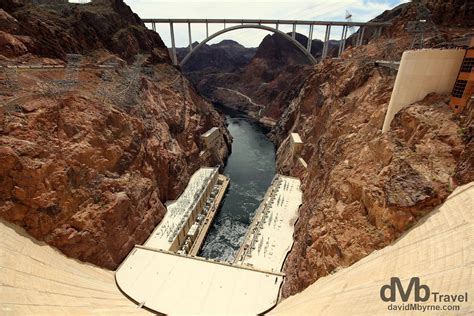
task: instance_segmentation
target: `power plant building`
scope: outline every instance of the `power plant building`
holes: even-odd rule
[[[290,136],[290,148],[293,155],[294,156],[298,156],[303,148],[303,142],[299,134],[297,133],[291,133]]]
[[[474,38],[472,38],[470,42],[469,47],[466,51],[459,73],[458,77],[452,91],[450,105],[454,112],[457,113],[461,112],[466,105],[468,103],[474,92]]]
[[[167,212],[161,222],[144,245],[152,248],[172,251],[176,252],[182,248],[187,240],[188,234],[197,228],[192,228],[198,217],[205,208],[206,201],[209,197],[214,186],[217,182],[219,174],[217,168],[201,168],[193,174],[186,188],[182,194],[177,200],[172,202],[167,205]]]
[[[219,130],[217,127],[213,127],[205,133],[201,135],[201,138],[204,145],[207,149],[214,147],[220,135],[221,135]]]

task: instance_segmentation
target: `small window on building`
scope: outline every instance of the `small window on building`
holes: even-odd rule
[[[467,84],[467,81],[465,80],[457,80],[453,89],[452,96],[458,98],[462,98],[465,89]]]
[[[474,58],[465,58],[461,67],[461,72],[466,72],[470,73],[472,70],[474,66]]]

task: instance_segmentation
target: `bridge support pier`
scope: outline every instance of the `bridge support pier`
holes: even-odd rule
[[[191,24],[192,23],[188,22],[188,28],[189,44],[189,50],[191,53],[193,49],[192,44],[192,39],[191,28]]]
[[[329,41],[330,39],[331,25],[327,25],[326,28],[325,38],[324,43],[322,55],[322,59],[323,59],[327,58],[328,52]]]
[[[209,24],[206,20],[206,38],[209,37]]]
[[[279,30],[279,25],[277,22],[275,26],[276,30]]]
[[[174,29],[173,22],[170,22],[170,32],[171,36],[172,52],[172,57],[171,55],[173,65],[178,65],[176,51],[175,39],[174,34]]]
[[[347,33],[347,26],[343,26],[343,30],[342,31],[340,45],[339,44],[338,58],[342,54],[345,48],[345,45]]]
[[[379,26],[377,30],[377,37],[380,37],[382,32],[382,26]]]
[[[156,23],[152,23],[152,30],[156,32]]]
[[[292,34],[292,38],[295,39],[296,33],[296,24],[293,24]]]
[[[313,34],[313,27],[315,26],[311,25],[309,27],[309,32],[307,45],[307,49],[308,53],[312,54],[311,53],[312,40]]]
[[[364,35],[365,31],[365,27],[363,26],[361,27],[360,27],[359,31],[359,35],[357,45],[358,46],[364,45],[363,44]]]
[[[344,36],[342,44],[343,44],[342,47],[342,48],[341,55],[344,50],[345,50],[346,46],[347,33],[348,33],[349,26],[345,26],[345,29]]]

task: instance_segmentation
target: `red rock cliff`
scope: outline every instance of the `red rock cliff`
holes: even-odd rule
[[[67,91],[59,90],[57,83],[69,70],[26,70],[7,73],[4,69],[0,83],[2,107],[0,113],[0,217],[25,228],[31,235],[56,247],[69,256],[114,270],[135,244],[143,243],[165,213],[164,201],[176,198],[185,187],[190,176],[200,165],[220,165],[227,155],[230,139],[222,119],[213,109],[211,105],[200,97],[180,72],[170,65],[166,48],[157,34],[146,29],[139,20],[122,1],[94,1],[92,5],[32,6],[13,1],[16,5],[2,7],[10,13],[0,10],[0,23],[3,36],[12,39],[11,45],[0,50],[1,65],[25,64],[62,65],[66,53],[83,53],[82,68],[77,73],[79,83]],[[223,135],[217,148],[205,159],[200,156],[200,135],[213,126],[220,127]],[[144,64],[149,68],[145,73],[120,58],[132,60],[136,53],[146,54]],[[131,86],[137,88],[130,102],[123,103],[118,96],[129,91]],[[96,66],[109,61],[116,62],[117,68],[109,71]]]

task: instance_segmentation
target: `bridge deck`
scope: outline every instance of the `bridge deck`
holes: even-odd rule
[[[141,20],[145,23],[220,23],[218,24],[226,23],[233,24],[231,23],[240,24],[244,23],[253,24],[276,24],[317,25],[328,26],[326,25],[339,26],[388,26],[392,24],[388,22],[359,22],[337,21],[324,21],[302,20],[285,20],[263,19],[188,19],[154,18],[144,18]]]

